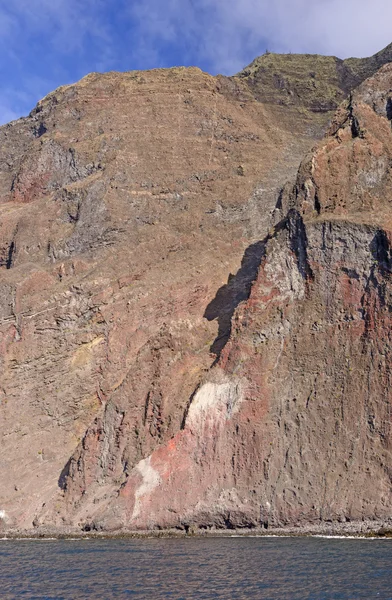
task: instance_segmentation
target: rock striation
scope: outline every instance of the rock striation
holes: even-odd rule
[[[285,526],[392,518],[392,482],[390,373],[392,126],[392,45],[371,59],[341,61],[327,57],[265,55],[235,77],[212,77],[194,68],[89,76],[46,97],[28,117],[0,128],[0,308],[1,312],[0,459],[0,521],[6,529],[40,528],[111,531],[165,528]]]

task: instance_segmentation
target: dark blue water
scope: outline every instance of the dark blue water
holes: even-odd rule
[[[74,600],[127,598],[156,600],[161,598],[182,599],[255,599],[324,600],[367,599],[392,600],[392,540],[352,540],[301,538],[250,538],[204,539],[185,539],[52,541],[48,540],[0,541],[0,600],[23,599],[70,599]]]

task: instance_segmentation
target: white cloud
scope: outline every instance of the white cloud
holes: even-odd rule
[[[0,91],[0,125],[7,123],[20,117],[20,112],[16,108],[20,101],[20,96],[17,90],[10,88],[5,88],[3,87]]]
[[[12,0],[0,0],[0,63],[3,84],[0,90],[0,123],[4,123],[19,116],[28,114],[39,99],[60,85],[72,82],[92,70],[104,71],[111,68],[115,59],[113,41],[107,20],[107,0]]]
[[[15,112],[9,107],[5,105],[3,105],[0,100],[0,126],[14,120],[18,119],[21,116]]]
[[[92,70],[104,71],[114,68],[148,68],[178,64],[195,64],[212,72],[235,73],[267,49],[276,52],[315,52],[340,56],[369,56],[392,42],[392,2],[388,0],[14,0],[0,0],[0,58],[5,73],[17,72],[16,76],[3,80],[3,87],[0,91],[0,120],[5,121],[16,115],[29,112],[39,98],[61,84],[68,83]],[[34,82],[28,70],[40,81]],[[17,77],[24,95],[19,92]]]
[[[14,45],[27,36],[43,36],[46,41],[50,42],[55,53],[64,54],[81,50],[85,43],[95,38],[107,46],[110,46],[110,37],[104,15],[107,9],[107,3],[103,0],[13,0],[12,2],[0,0],[0,41]]]
[[[45,96],[48,92],[53,90],[55,86],[51,80],[42,78],[35,76],[26,76],[23,80],[23,84],[18,88],[11,85],[0,88],[0,125],[4,124],[21,116],[26,116],[32,109],[37,101]]]
[[[182,38],[199,58],[210,62],[212,70],[232,73],[267,48],[279,52],[314,52],[337,55],[341,57],[370,55],[392,42],[392,3],[386,0],[297,0],[168,0],[130,0],[130,9],[133,16],[139,20],[140,34],[145,48],[154,47],[158,40],[175,43]]]

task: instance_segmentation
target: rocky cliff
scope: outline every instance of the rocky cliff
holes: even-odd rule
[[[2,526],[9,529],[38,527],[109,530],[178,527],[245,527],[369,519],[386,520],[392,516],[391,400],[389,391],[391,234],[390,221],[392,142],[392,46],[370,59],[342,61],[332,58],[266,55],[234,78],[212,77],[195,68],[91,75],[44,98],[28,117],[0,128],[0,293],[1,297],[0,502]]]

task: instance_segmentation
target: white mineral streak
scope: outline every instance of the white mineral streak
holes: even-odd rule
[[[292,254],[288,254],[286,249],[275,246],[270,253],[269,259],[265,266],[265,271],[272,288],[279,289],[279,299],[281,302],[286,301],[292,301],[304,298],[305,288],[304,281],[297,267],[295,259]],[[269,304],[270,300],[265,303],[265,307]],[[275,303],[278,298],[274,298]]]
[[[223,422],[237,412],[240,404],[243,398],[241,387],[239,382],[231,381],[219,383],[208,382],[201,387],[194,398],[189,410],[186,424],[192,428],[196,428],[208,420],[222,420]]]
[[[139,462],[135,469],[143,478],[142,482],[135,492],[135,501],[132,519],[134,519],[138,517],[141,511],[142,499],[145,495],[149,494],[162,482],[158,472],[151,466],[151,456]]]

